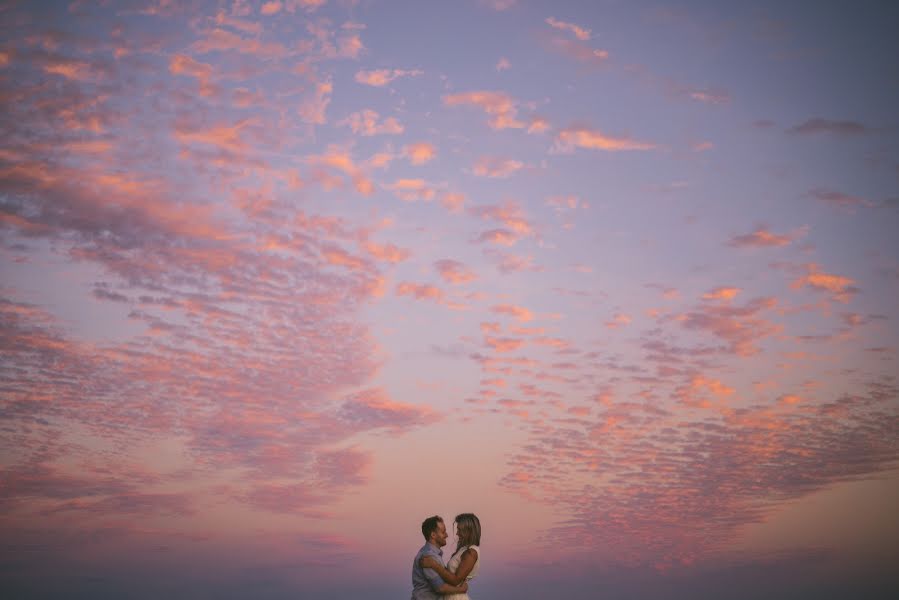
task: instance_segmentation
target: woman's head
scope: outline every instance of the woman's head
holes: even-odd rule
[[[472,513],[463,513],[456,516],[454,522],[455,524],[459,547],[463,546],[480,545],[481,535],[481,526],[478,517]]]

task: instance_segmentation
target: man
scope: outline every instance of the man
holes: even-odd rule
[[[441,516],[433,516],[424,520],[421,526],[422,533],[426,542],[414,559],[412,571],[412,581],[413,585],[412,600],[439,600],[441,595],[467,592],[469,586],[464,582],[458,586],[453,586],[445,582],[434,570],[422,568],[419,560],[424,556],[431,555],[442,563],[442,548],[447,542],[447,532]]]

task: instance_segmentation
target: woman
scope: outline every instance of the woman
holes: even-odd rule
[[[454,523],[457,537],[457,548],[445,567],[432,556],[427,556],[421,559],[421,567],[435,570],[445,582],[454,585],[459,585],[464,581],[472,580],[478,574],[479,566],[479,548],[481,533],[481,527],[478,517],[471,513],[464,513],[455,517]],[[470,600],[468,594],[453,594],[442,597],[448,600]]]

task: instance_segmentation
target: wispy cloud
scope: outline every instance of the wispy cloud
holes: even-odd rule
[[[839,136],[851,136],[868,134],[873,132],[872,129],[856,121],[844,120],[833,120],[821,118],[813,118],[805,121],[786,130],[790,134],[801,135],[826,134],[831,134]]]
[[[560,153],[569,153],[579,148],[609,151],[642,151],[656,149],[656,144],[634,140],[628,137],[618,137],[605,134],[599,130],[584,126],[572,126],[562,130],[557,133],[553,150]]]
[[[400,134],[404,132],[404,126],[394,117],[389,117],[382,119],[376,111],[369,109],[365,109],[361,111],[352,113],[345,119],[337,124],[351,127],[353,133],[364,136],[372,136],[381,134],[392,135]]]
[[[779,247],[786,246],[792,243],[795,238],[795,234],[777,234],[772,232],[765,226],[760,226],[750,233],[737,235],[731,238],[727,243],[730,246],[739,248],[752,247]]]
[[[517,119],[517,101],[504,92],[494,91],[474,91],[443,96],[443,101],[446,106],[476,106],[490,116],[488,123],[491,128],[498,130],[510,128],[523,128],[527,125]]]
[[[577,39],[584,41],[589,40],[591,36],[591,30],[584,28],[572,23],[558,20],[552,17],[549,17],[544,21],[553,28],[570,31]]]
[[[413,77],[421,75],[423,71],[417,70],[387,69],[379,69],[368,71],[358,71],[355,75],[355,79],[358,83],[376,87],[382,87],[387,85],[398,78],[407,77]]]
[[[481,157],[475,163],[472,170],[475,175],[494,178],[506,178],[524,167],[523,163],[513,159],[494,157]]]
[[[404,147],[404,154],[414,166],[424,164],[432,160],[437,155],[437,150],[433,144],[426,142],[418,142],[420,143],[409,144]]]

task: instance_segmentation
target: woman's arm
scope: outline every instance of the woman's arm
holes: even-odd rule
[[[463,582],[459,585],[455,586],[445,583],[436,591],[441,595],[458,594],[465,594],[468,590],[468,586],[467,582]]]
[[[456,575],[462,577],[463,579],[467,577],[474,567],[478,557],[476,550],[469,548],[463,552],[459,566],[456,571]]]

